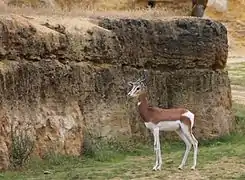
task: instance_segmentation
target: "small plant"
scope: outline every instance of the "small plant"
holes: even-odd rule
[[[29,159],[32,152],[33,152],[34,146],[34,141],[29,137],[25,131],[20,131],[18,134],[17,131],[13,132],[13,130],[11,134],[12,144],[10,156],[11,166],[15,169],[23,167]]]

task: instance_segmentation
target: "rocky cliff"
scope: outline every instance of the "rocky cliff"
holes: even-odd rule
[[[228,74],[224,69],[226,63],[228,51],[226,28],[222,24],[207,19],[185,18],[177,18],[157,20],[129,19],[112,19],[102,18],[92,19],[47,17],[26,17],[14,15],[5,16],[0,17],[0,146],[0,169],[6,169],[9,163],[9,155],[11,147],[11,133],[25,131],[35,142],[35,153],[41,156],[51,148],[62,153],[78,155],[82,152],[85,131],[98,136],[108,137],[131,136],[141,137],[150,135],[139,120],[135,102],[126,96],[128,90],[127,81],[135,80],[144,69],[148,69],[149,77],[147,84],[151,104],[167,108],[181,106],[188,108],[196,114],[196,127],[194,131],[197,138],[212,138],[231,132],[233,120],[231,112],[231,92]]]

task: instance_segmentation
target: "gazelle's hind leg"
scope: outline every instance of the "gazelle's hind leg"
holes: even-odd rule
[[[193,166],[190,168],[193,170],[195,170],[197,162],[197,158],[198,148],[198,142],[196,138],[195,138],[193,134],[191,134],[193,147],[194,147],[194,155],[193,159],[194,163],[193,161]]]
[[[183,169],[183,167],[186,163],[188,156],[189,153],[191,149],[191,143],[185,136],[181,128],[176,131],[176,132],[184,142],[186,146],[186,149],[181,163],[178,168],[181,169]]]
[[[193,171],[196,167],[197,161],[198,145],[198,142],[194,136],[191,132],[191,131],[187,125],[183,124],[181,124],[181,128],[185,136],[193,146],[194,150],[193,165],[191,168]]]

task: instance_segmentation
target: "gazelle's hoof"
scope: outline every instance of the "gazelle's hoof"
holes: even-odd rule
[[[193,166],[192,165],[191,170],[195,170],[195,166]]]
[[[180,165],[178,168],[179,170],[183,170],[183,166]]]
[[[157,165],[155,166],[154,166],[152,170],[155,171],[159,170],[160,171],[161,170],[161,166]]]

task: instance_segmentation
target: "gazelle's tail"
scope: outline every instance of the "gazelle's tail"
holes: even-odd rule
[[[212,7],[213,7],[219,12],[223,12],[227,11],[228,7],[228,0],[208,0],[208,2],[207,6]]]

